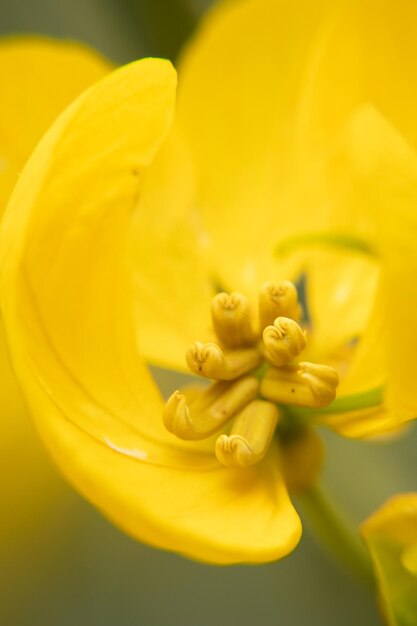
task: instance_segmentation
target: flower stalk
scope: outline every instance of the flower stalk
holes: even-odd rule
[[[374,577],[370,558],[360,540],[355,528],[328,497],[320,486],[316,484],[305,491],[297,494],[297,499],[307,522],[320,542],[330,554],[334,556],[344,568],[354,575],[366,586],[370,589],[374,588]]]

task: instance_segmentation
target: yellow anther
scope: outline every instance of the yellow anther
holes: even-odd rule
[[[265,356],[272,364],[278,367],[284,366],[301,353],[306,344],[306,332],[301,329],[297,322],[292,319],[284,317],[275,318],[274,324],[265,328],[263,332],[263,340],[265,348]]]
[[[215,452],[218,459],[222,464],[228,467],[246,467],[260,461],[267,450],[277,424],[279,415],[276,406],[269,402],[258,400],[254,400],[243,409],[235,419],[229,436],[222,434],[216,441]]]
[[[296,288],[292,282],[286,280],[277,282],[268,282],[264,284],[259,293],[259,319],[261,332],[267,326],[272,325],[274,321],[277,317],[286,317],[299,321],[301,314],[301,308],[298,302],[298,297]]]
[[[261,353],[255,348],[250,348],[225,352],[218,346],[214,343],[208,343],[194,342],[189,348],[186,353],[186,361],[191,371],[195,374],[216,380],[233,380],[254,369],[259,365],[262,359]]]
[[[252,326],[251,312],[247,298],[241,294],[234,292],[229,294],[224,292],[218,294],[213,298],[211,308],[212,318],[214,329],[218,338],[224,347],[232,349],[245,347],[255,343],[257,338]]]
[[[335,399],[339,378],[336,370],[329,366],[304,362],[294,365],[290,365],[280,368],[270,368],[266,373],[261,383],[261,393],[265,398],[279,403],[314,408],[322,408],[328,405]]]
[[[164,424],[168,431],[185,440],[198,440],[208,437],[224,425],[228,420],[256,397],[258,390],[259,384],[256,378],[248,376],[231,383],[223,382],[216,382],[191,400],[187,401],[187,396],[179,391],[175,391],[168,400],[164,408],[163,417]]]

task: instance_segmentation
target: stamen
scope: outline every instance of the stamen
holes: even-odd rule
[[[254,400],[242,410],[240,414],[235,418],[230,435],[222,434],[216,441],[215,452],[219,462],[228,467],[246,467],[260,461],[267,450],[277,424],[279,415],[276,406],[269,402],[258,400]]]
[[[234,292],[229,294],[223,292],[218,294],[213,298],[211,310],[214,329],[221,343],[227,348],[234,349],[249,346],[256,342],[257,338],[252,326],[251,312],[247,298],[241,294]]]
[[[274,320],[274,325],[268,326],[263,330],[263,340],[265,347],[265,356],[272,364],[278,367],[284,366],[294,358],[299,355],[306,345],[306,334],[294,320],[284,317],[280,317]]]
[[[214,343],[208,343],[194,342],[189,348],[186,353],[186,361],[191,371],[195,374],[216,380],[233,380],[254,369],[259,365],[262,360],[262,355],[256,348],[252,348],[236,350],[225,352],[218,346]]]
[[[208,437],[220,428],[235,414],[255,398],[258,392],[259,383],[256,378],[248,376],[230,383],[222,382],[216,382],[191,401],[187,401],[187,396],[179,391],[175,391],[168,400],[164,408],[163,417],[164,424],[168,431],[185,440],[198,440]]]
[[[299,321],[301,314],[301,308],[298,302],[298,297],[296,288],[292,282],[286,280],[277,282],[268,282],[264,284],[259,293],[259,318],[261,331],[267,326],[272,324],[277,317],[286,317]]]
[[[336,398],[336,389],[339,383],[338,372],[329,366],[304,362],[294,365],[288,365],[282,368],[270,368],[266,373],[261,383],[261,394],[269,400],[280,403],[315,408],[322,408],[329,405]]]

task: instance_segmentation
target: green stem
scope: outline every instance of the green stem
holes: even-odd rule
[[[306,233],[288,238],[282,241],[276,246],[275,251],[277,255],[285,255],[300,247],[313,246],[319,246],[334,247],[372,256],[376,256],[374,252],[367,242],[353,235],[347,233],[339,232],[324,231],[315,233]]]
[[[356,575],[360,580],[370,588],[374,588],[374,577],[370,558],[359,538],[354,526],[350,525],[317,484],[301,494],[296,494],[306,518],[317,537],[330,553],[338,559],[351,573]]]
[[[291,406],[284,407],[291,418],[297,417],[305,419],[306,423],[310,423],[314,420],[320,420],[320,418],[337,413],[342,413],[347,412],[358,411],[366,409],[377,408],[382,404],[383,400],[384,387],[381,386],[362,392],[337,398],[328,406],[318,409],[313,409]]]

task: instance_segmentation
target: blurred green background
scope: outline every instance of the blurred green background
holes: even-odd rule
[[[63,482],[50,463],[40,444],[34,439],[34,456],[52,477],[54,485],[47,506],[31,514],[26,527],[19,527],[0,555],[0,624],[6,626],[134,626],[171,626],[252,625],[375,626],[381,623],[373,598],[316,545],[307,524],[300,547],[287,560],[262,566],[211,567],[203,565],[138,544],[112,526]],[[203,0],[0,0],[0,30],[2,35],[34,33],[78,40],[90,44],[116,62],[121,63],[152,54],[174,58],[184,39],[190,35],[199,18],[211,2]],[[330,433],[323,433],[326,442],[327,459],[323,482],[328,493],[357,523],[380,505],[386,497],[400,491],[415,490],[417,436],[415,430],[406,438],[398,439],[387,445],[348,442]],[[43,490],[41,482],[28,468],[27,491],[17,494],[24,500]],[[169,373],[159,372],[156,376],[165,394],[178,385]],[[2,507],[12,507],[6,494],[2,494]],[[5,454],[19,455],[19,451],[10,448]]]

